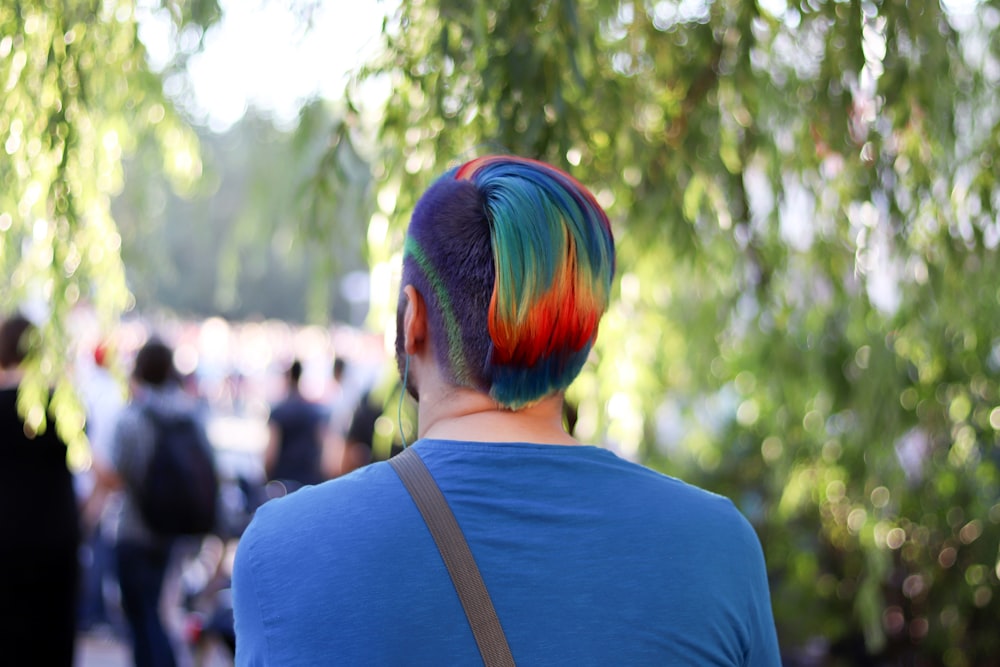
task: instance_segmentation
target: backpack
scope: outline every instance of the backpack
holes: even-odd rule
[[[213,451],[201,422],[194,413],[161,414],[148,407],[142,411],[153,427],[154,444],[146,470],[135,493],[138,507],[146,523],[154,532],[164,535],[199,535],[211,532],[215,527],[219,483]]]

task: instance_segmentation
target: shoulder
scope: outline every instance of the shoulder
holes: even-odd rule
[[[583,486],[615,506],[615,512],[623,516],[642,519],[637,524],[650,528],[654,527],[666,534],[681,536],[685,539],[718,546],[722,551],[752,549],[760,550],[756,534],[751,524],[729,498],[640,464],[625,460],[607,450],[593,454],[594,465],[584,468],[574,482]]]
[[[406,492],[398,477],[387,463],[374,463],[341,477],[316,485],[303,487],[284,497],[272,500],[259,507],[241,539],[237,552],[237,566],[247,568],[282,569],[305,554],[314,552],[319,546],[334,549],[345,542],[374,538],[374,527],[384,529],[394,521],[393,512]]]
[[[267,502],[258,509],[239,541],[233,566],[233,586],[236,614],[246,619],[251,612],[248,607],[281,605],[280,601],[309,595],[317,584],[342,589],[356,584],[355,577],[369,568],[374,558],[397,551],[394,542],[399,536],[394,515],[401,499],[395,497],[391,484],[394,480],[401,494],[405,492],[392,470],[383,470],[380,464],[373,464],[345,476],[314,486],[303,487],[284,497]]]
[[[665,482],[661,491],[653,494],[651,502],[656,509],[652,510],[648,526],[658,528],[668,535],[687,545],[692,567],[713,570],[719,585],[742,589],[747,583],[755,580],[763,565],[763,551],[755,528],[730,498],[677,479],[663,475]]]
[[[387,528],[385,520],[399,503],[391,495],[378,497],[390,479],[378,464],[319,485],[303,487],[284,497],[269,501],[257,509],[253,519],[239,540],[232,572],[233,608],[237,634],[237,664],[289,664],[291,656],[304,641],[316,639],[316,604],[323,605],[319,616],[346,617],[353,605],[361,603],[362,597],[343,593],[355,589],[366,576],[371,578],[375,553],[384,558],[396,551],[383,542],[368,548],[374,534]]]
[[[609,450],[587,446],[585,465],[579,467],[581,478],[589,483],[607,486],[607,491],[621,494],[635,503],[649,502],[661,508],[665,506],[688,509],[697,509],[700,514],[732,519],[739,514],[730,500],[723,496],[645,465],[628,460]]]
[[[144,413],[144,409],[141,404],[134,401],[126,404],[120,412],[116,421],[115,428],[116,440],[134,438],[137,432],[149,428],[148,420]]]
[[[271,420],[281,419],[292,409],[289,400],[283,399],[270,405],[268,418]]]
[[[755,532],[747,518],[736,506],[730,498],[690,483],[643,466],[637,466],[643,468],[651,478],[650,493],[664,503],[668,503],[678,516],[685,517],[701,531],[718,535],[731,539],[735,537],[744,543],[757,541]]]

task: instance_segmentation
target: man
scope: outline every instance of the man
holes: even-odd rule
[[[115,429],[111,454],[114,469],[124,492],[115,550],[123,611],[131,631],[134,663],[137,667],[171,667],[176,664],[173,640],[162,615],[161,598],[176,538],[153,530],[140,510],[135,492],[143,486],[152,458],[156,433],[150,414],[165,416],[198,411],[196,403],[182,388],[174,366],[172,349],[161,340],[152,337],[136,353],[130,384],[132,397],[121,413]]]
[[[444,494],[475,558],[515,662],[528,665],[780,665],[761,548],[751,526],[729,501],[621,459],[606,450],[578,443],[563,428],[563,393],[587,359],[611,291],[614,257],[609,221],[591,194],[570,176],[540,162],[497,155],[474,160],[444,175],[423,195],[414,210],[405,244],[397,330],[397,354],[405,385],[418,402],[418,439],[412,446]],[[468,665],[481,663],[476,641],[447,570],[422,517],[391,463],[378,463],[261,508],[237,551],[234,582],[238,665],[383,664]]]

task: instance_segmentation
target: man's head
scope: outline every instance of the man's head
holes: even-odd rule
[[[493,156],[476,159],[446,173],[426,191],[415,207],[404,247],[402,286],[412,285],[426,306],[427,327],[437,365],[449,383],[487,393],[503,408],[519,409],[565,389],[579,373],[596,337],[599,321],[607,307],[614,269],[614,249],[609,220],[590,192],[569,175],[547,164],[511,156]],[[404,355],[403,322],[406,299],[401,295],[397,324],[397,356]]]
[[[139,350],[136,356],[132,375],[134,380],[143,385],[154,387],[161,387],[171,382],[176,382],[179,378],[173,362],[173,352],[171,348],[158,338],[150,338]]]

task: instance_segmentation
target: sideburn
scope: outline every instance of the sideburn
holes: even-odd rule
[[[401,291],[397,307],[395,352],[397,371],[402,383],[403,387],[411,396],[415,400],[419,402],[419,395],[412,376],[406,366],[405,339],[404,330],[404,320],[406,299]]]

